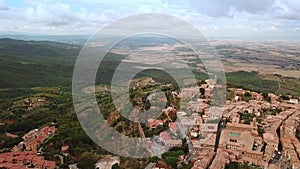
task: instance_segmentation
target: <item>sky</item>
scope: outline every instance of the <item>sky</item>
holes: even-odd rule
[[[0,0],[0,34],[13,34],[11,33],[26,34],[61,35],[71,35],[92,34],[106,25],[123,17],[135,14],[152,12],[172,15],[185,20],[196,26],[208,37],[248,38],[269,39],[295,39],[300,40],[300,0],[184,0],[110,0],[14,0]]]

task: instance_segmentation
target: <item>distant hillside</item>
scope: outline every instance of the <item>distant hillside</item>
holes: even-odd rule
[[[0,72],[0,88],[15,88],[40,87],[70,87],[73,70],[76,59],[82,46],[50,41],[24,41],[5,38],[6,39],[0,39],[0,63],[1,67]],[[97,72],[96,81],[97,84],[109,84],[113,75],[115,70],[121,61],[127,56],[113,53],[108,53],[102,61]],[[154,70],[148,70],[140,73],[138,77],[153,76],[162,82],[166,83],[173,80],[163,72]],[[139,39],[138,40],[140,46],[151,44],[151,41],[158,41],[160,44],[163,39],[153,39],[146,38],[145,40]],[[123,70],[124,80],[134,70]],[[197,72],[195,72],[195,76],[206,78],[205,74]],[[133,42],[129,41],[126,45],[136,47]],[[130,69],[134,69],[134,62],[133,65]]]
[[[0,39],[0,89],[7,88],[49,87],[71,88],[72,82],[72,77],[74,65],[77,57],[81,49],[80,45],[69,44],[65,43],[49,41],[26,41],[4,38],[6,39]],[[286,78],[279,76],[273,76],[269,75],[263,76],[255,72],[235,71],[226,73],[227,81],[229,86],[236,86],[252,90],[264,92],[270,92],[295,95],[299,97],[299,80],[292,78]],[[108,53],[99,66],[99,68],[96,79],[96,84],[109,84],[116,68],[121,61],[121,60],[127,56],[113,53]],[[152,77],[161,82],[170,83],[171,78],[162,72],[151,70],[140,72],[137,77]],[[138,39],[138,42],[144,42],[138,44],[138,48],[147,44],[151,44],[151,40],[155,41],[158,39]],[[206,79],[207,78],[206,74],[194,70],[195,77],[202,79]],[[125,79],[132,70],[123,70],[124,77]],[[125,45],[136,47],[136,45],[130,41]],[[134,63],[132,63],[131,69],[134,69]],[[142,63],[138,63],[143,67]]]
[[[91,35],[32,35],[20,34],[12,32],[10,33],[0,35],[0,39],[7,38],[23,40],[28,41],[32,40],[37,41],[51,41],[68,43],[73,44],[84,44]]]
[[[70,88],[74,66],[78,55],[81,49],[81,46],[77,45],[63,43],[50,41],[29,41],[17,40],[5,38],[6,39],[0,39],[0,88],[16,88],[39,87],[65,87]],[[96,81],[103,83],[108,83],[110,82],[114,71],[124,56],[116,54],[109,53],[102,62],[98,71],[97,77]]]
[[[49,41],[25,41],[6,38],[2,39],[0,39],[0,54],[3,55],[26,56],[25,57],[31,56],[29,57],[43,57],[41,56],[48,57],[77,57],[81,47],[78,45],[73,45],[64,43]]]
[[[72,76],[73,66],[80,50],[80,46],[76,45],[72,45],[64,43],[53,42],[47,41],[26,41],[10,39],[4,38],[6,39],[0,39],[0,88],[23,87],[48,86],[63,86],[70,85]]]

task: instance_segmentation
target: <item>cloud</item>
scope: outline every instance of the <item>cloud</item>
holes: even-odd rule
[[[281,0],[277,0],[275,4],[273,5],[273,9],[269,12],[268,16],[274,18],[285,19],[296,20],[300,20],[300,1],[296,0],[284,0],[286,1]]]
[[[300,12],[300,0],[203,0],[199,1],[193,0],[155,0],[151,1],[145,0],[129,0],[124,3],[118,0],[111,0],[107,1],[101,0],[40,0],[23,0],[22,3],[18,2],[10,3],[8,8],[5,0],[0,0],[0,20],[2,24],[0,31],[6,31],[17,30],[38,33],[47,33],[58,34],[56,33],[81,34],[92,33],[105,25],[125,16],[146,12],[162,13],[172,15],[184,19],[200,28],[206,33],[213,35],[217,33],[221,35],[240,34],[251,36],[251,33],[279,32],[288,31],[296,32],[299,28]]]
[[[43,24],[47,26],[52,26],[75,25],[79,26],[86,25],[92,25],[96,23],[101,24],[102,24],[109,21],[108,15],[110,14],[112,10],[107,10],[97,13],[92,12],[88,12],[85,8],[79,8],[79,9],[75,11],[74,9],[75,8],[70,5],[65,3],[58,2],[52,3],[54,2],[50,2],[48,3],[36,4],[36,6],[26,7],[24,14],[25,18],[28,22],[34,23],[38,23]]]
[[[299,31],[300,33],[300,27],[294,27],[293,30],[295,31]]]
[[[90,9],[94,7],[93,5],[89,5],[90,8],[72,3],[67,3],[62,1],[48,0],[41,1],[37,0],[26,0],[26,3],[22,6],[10,6],[9,10],[0,10],[0,21],[2,26],[0,28],[0,32],[27,32],[35,34],[40,34],[38,33],[47,34],[91,34],[101,27],[115,19],[116,17],[115,13],[113,9],[107,8],[91,11]]]
[[[206,0],[198,1],[190,0],[188,1],[191,5],[191,7],[199,12],[212,17],[233,17],[234,15],[233,11],[240,12],[244,12],[242,11],[248,12],[253,14],[260,13],[261,13],[271,8],[275,1],[276,0],[265,0],[261,1],[249,0]]]
[[[7,10],[8,10],[8,8],[6,4],[6,1],[4,0],[0,0],[0,11]]]
[[[192,9],[194,8],[197,11],[205,15],[213,17],[226,17],[230,16],[229,14],[230,6],[227,2],[226,4],[225,1],[212,0],[194,1],[191,0],[189,1]]]
[[[272,8],[272,6],[275,2],[275,0],[229,0],[229,4],[233,7],[235,8],[239,11],[244,11],[255,14],[256,13],[261,13],[266,11],[271,8]]]
[[[266,19],[283,19],[300,20],[300,0],[200,0],[202,1],[187,0],[188,4],[190,4],[190,8],[198,12],[211,17],[222,18],[226,17],[230,18],[237,17],[246,17],[251,16],[255,18],[260,18],[264,17]]]
[[[79,19],[73,12],[72,14],[71,8],[68,4],[60,3],[61,2],[57,2],[53,4],[40,4],[35,7],[27,7],[25,10],[25,17],[27,21],[33,22],[46,23],[50,25],[61,25],[68,24],[75,21]]]

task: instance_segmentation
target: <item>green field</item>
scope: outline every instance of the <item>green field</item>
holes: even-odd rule
[[[231,87],[238,87],[264,93],[271,93],[287,95],[291,95],[299,97],[300,95],[300,83],[298,79],[293,78],[283,77],[279,75],[259,75],[258,72],[251,72],[239,71],[237,72],[232,72],[226,73],[226,77],[228,86]]]

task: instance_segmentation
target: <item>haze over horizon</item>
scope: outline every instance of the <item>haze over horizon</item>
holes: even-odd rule
[[[184,2],[177,0],[155,0],[151,2],[144,0],[130,0],[125,3],[115,0],[107,1],[61,0],[63,1],[53,0],[45,0],[41,1],[35,0],[18,0],[14,1],[0,0],[0,19],[1,23],[0,32],[1,35],[7,34],[38,35],[91,35],[102,27],[125,16],[142,13],[161,13],[175,16],[185,20],[198,27],[208,38],[221,38],[271,40],[300,40],[300,1],[294,0],[271,0],[257,1],[245,0],[241,1],[235,0],[220,1],[216,0],[203,0],[199,2],[190,0]]]

